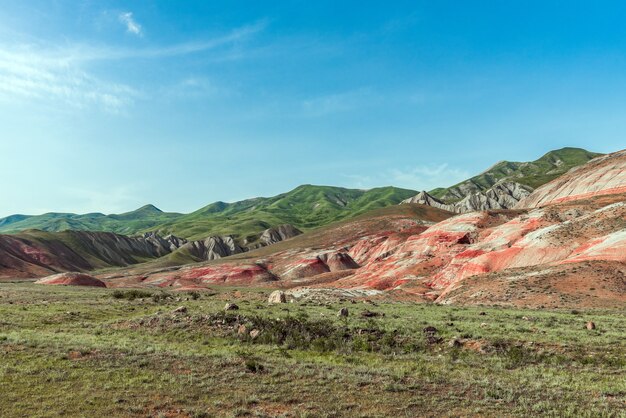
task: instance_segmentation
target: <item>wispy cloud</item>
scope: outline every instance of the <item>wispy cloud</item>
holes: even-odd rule
[[[392,185],[417,190],[430,190],[439,187],[447,187],[457,183],[469,177],[469,173],[465,170],[450,167],[449,164],[444,163],[437,165],[422,165],[400,169],[393,169],[382,172],[376,175],[363,175],[353,174],[345,176],[349,178],[353,187],[368,188],[386,185]]]
[[[138,36],[143,36],[143,31],[142,27],[134,18],[132,12],[122,12],[118,17],[119,21],[126,26],[127,32]]]
[[[79,44],[71,44],[59,47],[43,41],[21,44],[0,41],[0,100],[13,102],[18,99],[51,103],[62,103],[77,108],[96,106],[110,113],[119,113],[125,108],[133,104],[142,95],[141,91],[127,83],[105,79],[94,74],[91,69],[108,61],[116,61],[136,59],[157,59],[211,51],[236,45],[264,29],[267,23],[263,21],[251,25],[238,28],[227,34],[206,40],[151,48],[125,48]],[[202,88],[214,88],[205,84]]]
[[[138,187],[135,185],[124,185],[122,186],[113,186],[102,191],[98,191],[90,188],[70,187],[63,187],[58,190],[66,201],[70,203],[67,208],[60,208],[61,211],[66,211],[82,213],[98,212],[111,213],[120,213],[125,211],[134,206],[139,206],[143,201],[138,192]]]
[[[23,47],[12,51],[0,48],[0,99],[12,101],[19,98],[30,100],[61,102],[77,108],[82,108],[93,105],[97,105],[107,112],[117,113],[124,107],[132,103],[138,95],[137,91],[128,85],[102,80],[88,73],[79,66],[74,65],[58,57],[50,56],[35,48],[29,47]]]
[[[205,77],[196,77],[193,76],[182,79],[178,82],[168,86],[162,89],[162,94],[167,97],[176,98],[200,98],[204,99],[209,98],[226,97],[231,96],[234,94],[233,90],[224,87],[216,83]]]
[[[362,88],[355,90],[313,97],[302,101],[301,108],[305,116],[316,117],[349,111],[372,103],[374,99],[371,89],[367,88]]]

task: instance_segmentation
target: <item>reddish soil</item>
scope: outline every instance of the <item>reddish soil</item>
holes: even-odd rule
[[[51,285],[79,286],[102,287],[106,287],[106,284],[102,281],[90,275],[79,273],[68,272],[66,273],[62,273],[41,279],[35,282],[36,284]]]

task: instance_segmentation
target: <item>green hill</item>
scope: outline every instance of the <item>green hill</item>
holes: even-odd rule
[[[268,198],[256,198],[232,203],[216,202],[189,214],[165,213],[150,204],[134,211],[118,215],[106,215],[99,213],[81,215],[61,213],[50,213],[38,216],[14,215],[0,220],[0,233],[13,233],[29,229],[37,229],[45,231],[82,230],[114,232],[127,235],[156,230],[163,234],[173,233],[178,236],[190,239],[202,239],[212,235],[234,235],[241,239],[254,240],[264,229],[282,224],[289,223],[302,230],[307,230],[339,220],[358,215],[369,210],[397,204],[403,200],[414,195],[416,191],[389,187],[377,188],[369,190],[359,190],[325,186],[303,185],[287,193]]]
[[[15,215],[6,218],[0,219],[0,233],[12,233],[32,229],[53,232],[72,230],[97,231],[113,232],[120,234],[130,234],[149,229],[182,216],[176,213],[166,213],[151,205],[147,205],[134,211],[116,215],[105,215],[101,213],[93,213],[80,215],[69,213],[49,213],[37,216]]]
[[[535,188],[551,181],[570,170],[571,168],[585,164],[590,160],[601,155],[583,149],[567,147],[549,152],[537,160],[530,162],[517,162],[501,161],[484,172],[469,179],[448,188],[437,188],[428,193],[433,196],[447,202],[454,202],[459,200],[471,193],[487,190],[499,181],[506,180],[512,181]]]
[[[258,198],[232,203],[217,202],[159,226],[158,231],[164,234],[170,233],[192,239],[206,238],[208,231],[212,235],[233,234],[242,239],[254,240],[259,232],[272,226],[289,223],[304,231],[364,213],[369,210],[394,205],[415,194],[415,191],[390,187],[377,188],[369,190],[360,190],[326,186],[303,185],[287,193],[268,198]]]

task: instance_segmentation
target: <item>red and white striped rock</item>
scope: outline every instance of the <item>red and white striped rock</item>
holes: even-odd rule
[[[533,208],[563,202],[588,198],[601,195],[626,193],[626,150],[617,152],[596,158],[584,165],[573,169],[561,177],[538,188],[529,196],[518,203],[515,208]]]
[[[67,272],[46,277],[36,281],[35,284],[54,285],[77,286],[106,287],[106,284],[102,281],[92,276],[83,273]]]

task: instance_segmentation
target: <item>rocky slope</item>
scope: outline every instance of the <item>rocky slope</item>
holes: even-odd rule
[[[160,260],[106,272],[97,277],[111,287],[156,286],[182,290],[201,289],[212,284],[248,285],[292,288],[301,294],[309,289],[348,289],[369,294],[380,292],[405,298],[442,303],[479,303],[545,307],[623,307],[626,303],[626,181],[625,151],[598,158],[539,189],[519,203],[520,208],[477,211],[457,215],[430,205],[406,204],[379,209],[244,253],[233,238],[221,237],[199,243],[189,242],[165,257],[188,255],[213,260],[181,266],[163,265]],[[524,193],[519,187],[496,183],[517,201]],[[273,241],[282,237],[278,228],[263,234]],[[436,202],[429,194],[422,194],[417,201]],[[161,242],[155,236],[141,237],[146,243]],[[494,194],[490,196],[498,205],[509,204]],[[282,228],[285,237],[290,228]]]
[[[520,201],[528,196],[532,193],[532,188],[518,183],[504,181],[495,184],[490,188],[485,191],[473,192],[469,194],[459,201],[454,203],[447,203],[430,195],[425,191],[420,192],[419,194],[400,203],[412,203],[422,204],[457,213],[466,213],[475,211],[505,209],[509,209],[515,207]]]
[[[303,232],[289,224],[285,224],[274,228],[270,228],[265,231],[261,235],[259,239],[261,246],[265,246],[274,244],[297,236]]]
[[[184,251],[199,260],[214,260],[244,252],[243,248],[239,246],[231,236],[219,237],[210,237],[204,240],[190,242],[181,247],[181,251]]]
[[[550,151],[540,158],[531,162],[517,162],[503,161],[496,164],[482,173],[451,187],[436,189],[430,192],[431,195],[445,202],[456,202],[474,193],[485,192],[498,183],[511,182],[529,187],[531,190],[551,181],[575,167],[585,164],[592,159],[601,155],[578,148],[562,148],[562,149]]]
[[[210,263],[165,270],[144,268],[134,271],[117,272],[102,279],[115,286],[135,286],[141,283],[183,289],[200,288],[209,283],[263,284],[268,286],[295,287],[297,292],[334,288],[387,293],[411,299],[444,303],[480,303],[543,307],[624,307],[626,300],[626,192],[620,193],[626,185],[622,175],[626,170],[620,163],[625,153],[617,153],[591,162],[586,166],[550,183],[545,189],[556,191],[550,205],[537,208],[480,211],[453,216],[450,212],[420,204],[408,204],[386,209],[377,216],[373,213],[305,234],[269,247]],[[589,179],[596,179],[590,191]],[[563,192],[560,185],[568,185],[564,190],[576,193]]]
[[[626,192],[626,150],[617,152],[596,158],[585,165],[574,169],[558,179],[537,189],[534,193],[517,204],[518,208],[533,208],[571,200],[578,200],[595,196],[620,193]]]
[[[101,268],[126,266],[158,258],[169,253],[182,242],[176,237],[162,238],[152,234],[139,237],[129,237],[112,233],[79,231],[67,231],[56,233],[37,231],[30,231],[15,235],[0,235],[0,277],[27,278],[45,276],[55,272],[76,271],[88,271]]]
[[[349,254],[348,250],[361,240],[369,242],[402,242],[409,236],[422,232],[430,226],[451,216],[451,213],[426,206],[409,204],[378,209],[349,220],[343,221],[258,249],[211,262],[174,267],[151,263],[134,268],[109,273],[103,276],[110,286],[158,286],[184,290],[203,287],[207,284],[220,283],[243,285],[264,283],[285,285],[304,284],[331,281],[350,274],[362,264],[378,255],[364,249],[361,253]]]
[[[401,203],[420,203],[457,213],[465,213],[484,210],[511,209],[517,206],[519,202],[527,197],[533,192],[534,188],[542,185],[558,177],[574,167],[586,164],[592,159],[601,155],[576,148],[565,148],[549,152],[534,162],[511,162],[505,161],[498,163],[484,172],[452,187],[436,189],[428,193],[424,191],[409,199],[405,200]]]
[[[65,231],[56,233],[40,231],[29,231],[20,234],[12,235],[0,235],[0,278],[31,278],[44,276],[57,272],[77,271],[82,272],[111,267],[123,267],[171,256],[178,260],[175,264],[213,260],[238,254],[251,249],[239,246],[231,236],[217,236],[191,242],[173,235],[162,237],[153,231],[134,238],[107,232]],[[254,248],[274,244],[297,234],[297,230],[288,224],[266,230],[263,234],[268,239],[256,244]]]

